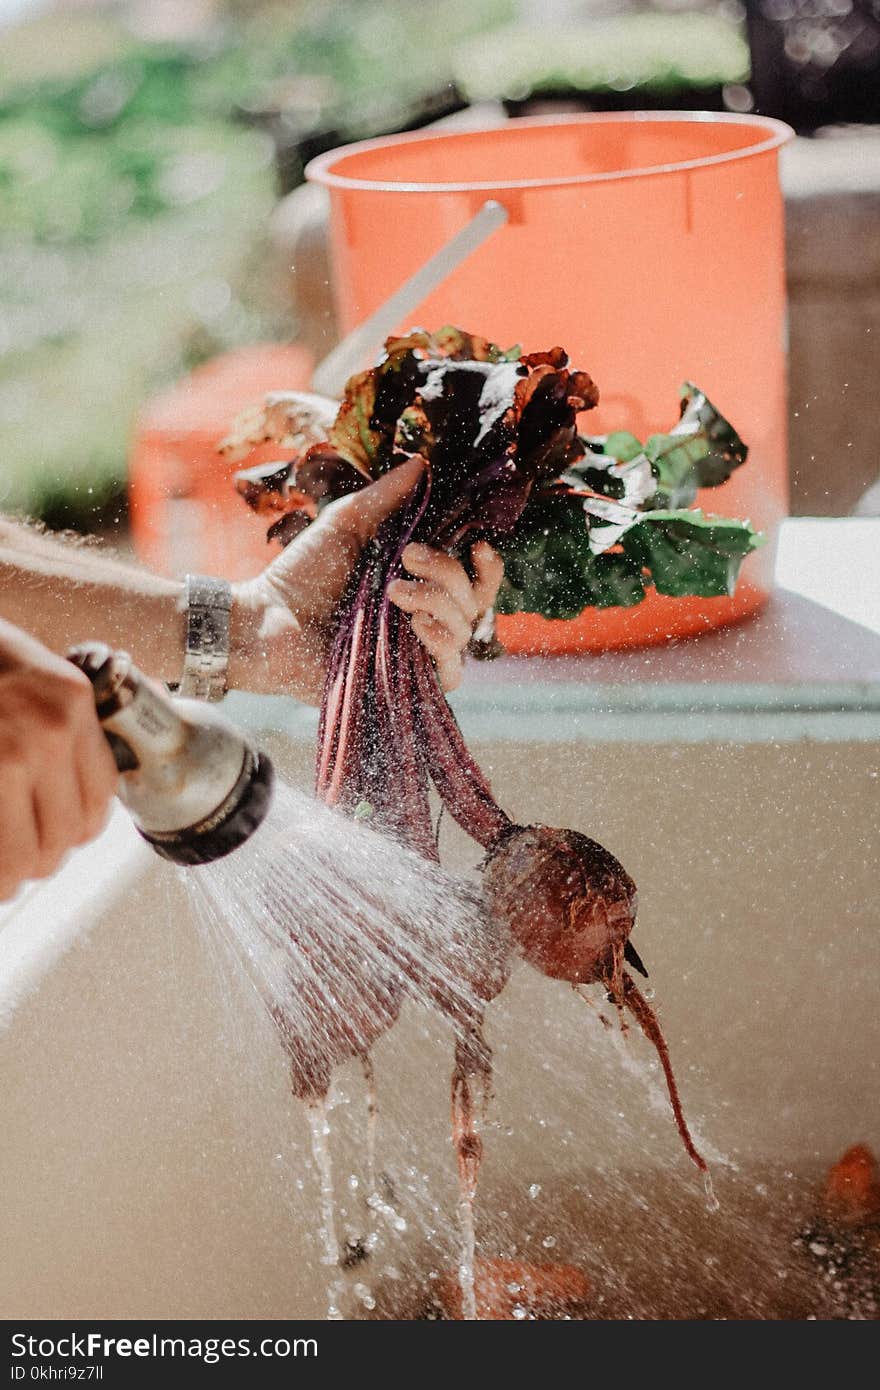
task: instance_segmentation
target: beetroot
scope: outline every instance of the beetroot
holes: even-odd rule
[[[502,835],[487,855],[483,870],[483,887],[489,912],[511,935],[523,957],[540,972],[578,986],[600,983],[616,1007],[629,1009],[657,1051],[664,1070],[674,1117],[687,1153],[702,1172],[707,1166],[693,1143],[682,1110],[665,1040],[653,1011],[623,967],[624,958],[645,974],[641,961],[629,943],[637,906],[637,887],[615,857],[595,841],[575,831],[531,826],[514,828]]]
[[[576,984],[602,983],[619,991],[624,950],[635,919],[637,899],[636,886],[613,855],[596,842],[575,831],[529,826],[506,832],[492,848],[483,866],[483,889],[490,912],[504,923],[526,960],[544,974]]]

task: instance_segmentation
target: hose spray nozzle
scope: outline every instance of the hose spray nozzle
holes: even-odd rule
[[[145,677],[126,653],[93,641],[72,648],[67,656],[91,681],[98,715],[120,771],[119,798],[128,809],[139,832],[161,856],[183,866],[201,864],[223,857],[244,843],[262,823],[271,801],[273,767],[266,755],[254,748],[241,732],[202,702],[171,697],[159,684]]]

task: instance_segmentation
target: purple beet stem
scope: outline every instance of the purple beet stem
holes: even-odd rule
[[[349,597],[343,603],[324,688],[319,729],[315,792],[326,802],[352,810],[361,802],[369,803],[380,824],[429,859],[438,859],[428,794],[429,778],[450,814],[478,842],[488,848],[512,823],[493,798],[488,782],[471,756],[441,688],[430,657],[416,637],[407,618],[387,599],[386,584],[403,573],[401,554],[424,516],[430,495],[430,478],[425,476],[401,510],[385,522],[367,551]]]

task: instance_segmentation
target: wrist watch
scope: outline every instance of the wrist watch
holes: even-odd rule
[[[186,574],[181,604],[186,614],[186,640],[183,673],[176,692],[180,695],[213,702],[222,700],[227,690],[232,593],[231,584],[224,579]]]

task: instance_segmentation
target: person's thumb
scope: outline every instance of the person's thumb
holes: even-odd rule
[[[424,472],[425,462],[419,455],[393,468],[375,482],[348,497],[339,506],[337,520],[356,535],[362,546],[370,539],[381,522],[401,505],[412,491]]]

